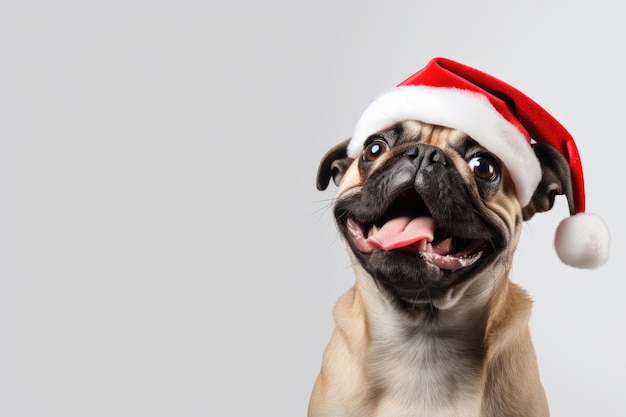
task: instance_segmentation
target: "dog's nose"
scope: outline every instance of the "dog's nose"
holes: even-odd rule
[[[432,145],[424,144],[420,143],[412,147],[406,151],[404,155],[411,159],[417,160],[417,164],[425,164],[429,165],[435,163],[447,166],[447,159],[445,155],[442,150],[438,147]]]

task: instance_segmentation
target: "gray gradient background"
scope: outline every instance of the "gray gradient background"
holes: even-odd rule
[[[619,2],[390,1],[234,2],[213,6],[206,2],[122,1],[2,1],[0,181],[0,415],[4,417],[163,416],[305,416],[308,397],[332,328],[331,310],[338,296],[352,284],[350,265],[328,210],[335,188],[320,193],[314,188],[318,160],[329,147],[350,135],[361,109],[378,93],[398,83],[438,55],[462,61],[508,81],[541,103],[573,133],[582,155],[587,182],[588,210],[602,215],[612,233],[612,259],[597,271],[578,271],[559,263],[551,245],[555,227],[568,211],[560,199],[554,210],[525,224],[512,277],[529,291],[535,302],[531,325],[542,375],[553,416],[626,416],[625,279],[620,263],[624,256],[623,184],[619,173],[624,167],[624,98],[626,94],[626,27]]]

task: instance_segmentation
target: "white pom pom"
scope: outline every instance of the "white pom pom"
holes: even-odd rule
[[[601,265],[607,260],[609,252],[609,243],[610,239],[608,230],[601,218],[596,215],[588,213],[579,213],[562,220],[557,229],[554,244],[557,253],[562,262],[568,265],[578,268],[595,268]]]

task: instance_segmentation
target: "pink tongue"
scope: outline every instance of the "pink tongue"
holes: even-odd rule
[[[385,250],[390,250],[408,246],[422,240],[429,242],[433,241],[435,224],[431,217],[422,217],[412,218],[407,216],[403,216],[390,220],[383,225],[381,229],[372,236],[367,239],[367,242],[374,247]]]

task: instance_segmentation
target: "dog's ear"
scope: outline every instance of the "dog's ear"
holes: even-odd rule
[[[326,189],[328,187],[331,177],[337,186],[338,185],[343,175],[354,159],[347,156],[347,147],[350,139],[346,139],[346,140],[332,147],[323,157],[319,165],[317,175],[317,189],[321,191]]]
[[[547,211],[553,207],[556,195],[565,195],[568,201],[570,213],[574,213],[572,183],[569,164],[562,154],[553,147],[545,143],[537,143],[533,145],[533,149],[540,162],[542,171],[542,178],[529,203],[522,211],[524,221],[528,220],[534,216],[534,214]]]

